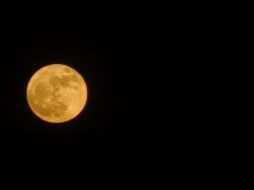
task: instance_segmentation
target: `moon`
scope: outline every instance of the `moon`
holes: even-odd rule
[[[87,86],[83,78],[77,71],[70,67],[66,65],[62,64],[52,64],[43,67],[33,74],[27,86],[26,95],[28,104],[34,114],[43,120],[52,123],[59,123],[66,122],[73,119],[78,116],[85,106],[87,101]]]

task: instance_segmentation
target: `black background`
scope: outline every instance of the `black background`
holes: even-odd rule
[[[230,52],[227,48],[232,44],[229,29],[233,23],[230,17],[233,7],[229,0],[218,5],[210,4],[187,4],[181,5],[173,3],[165,4],[159,1],[150,2],[95,2],[35,1],[27,3],[21,1],[17,3],[2,3],[1,8],[1,100],[2,100],[0,137],[1,159],[7,178],[16,176],[20,185],[33,183],[42,178],[59,176],[65,178],[74,178],[73,175],[81,176],[89,171],[95,171],[130,170],[134,173],[167,166],[176,167],[178,162],[184,162],[192,160],[204,162],[212,157],[210,144],[216,144],[216,140],[212,142],[209,133],[219,125],[214,120],[221,117],[218,107],[214,110],[218,97],[227,98],[222,95],[232,77],[229,68],[224,65]],[[30,110],[26,101],[26,86],[33,73],[43,66],[52,63],[63,63],[75,68],[84,76],[88,86],[88,102],[84,111],[75,120],[62,124],[54,124],[46,123],[36,117]],[[214,88],[220,88],[215,93]],[[13,184],[7,180],[7,184]]]

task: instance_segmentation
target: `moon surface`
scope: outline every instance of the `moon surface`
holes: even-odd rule
[[[33,74],[28,84],[26,94],[28,103],[32,111],[36,115],[41,119],[48,122],[55,123],[60,123],[68,121],[76,117],[84,108],[86,104],[87,100],[87,86],[83,78],[77,71],[70,67],[66,65],[60,64],[52,64],[43,67]]]

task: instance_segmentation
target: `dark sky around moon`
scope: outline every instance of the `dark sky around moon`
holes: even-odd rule
[[[31,3],[4,3],[0,18],[1,24],[1,98],[2,102],[0,136],[1,159],[6,163],[6,167],[12,167],[16,176],[20,176],[26,165],[27,169],[25,174],[33,183],[37,179],[30,173],[35,173],[41,176],[53,175],[63,170],[61,166],[64,165],[66,171],[74,171],[78,173],[84,168],[111,168],[112,170],[121,168],[137,170],[148,170],[169,165],[173,166],[175,161],[195,159],[200,161],[209,159],[212,154],[210,133],[212,125],[217,127],[215,120],[223,117],[221,113],[229,107],[225,106],[216,111],[212,111],[218,103],[217,98],[225,98],[225,104],[228,100],[226,94],[229,89],[232,78],[231,68],[225,64],[232,53],[229,49],[233,43],[229,32],[233,24],[228,15],[233,13],[233,5],[226,3],[219,6],[204,4],[179,5],[172,3],[166,6],[159,2],[149,3],[124,3],[120,1],[114,4],[107,1],[101,4],[91,1],[84,3],[62,1],[57,3],[42,1],[35,1]],[[25,94],[26,86],[32,74],[44,65],[53,63],[61,63],[69,65],[84,75],[89,91],[88,103],[85,112],[75,120],[65,124],[56,125],[45,123],[33,116],[27,104]],[[214,16],[213,7],[217,7],[217,16]],[[20,178],[21,183],[27,179]]]

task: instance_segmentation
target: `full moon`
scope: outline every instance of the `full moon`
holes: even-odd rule
[[[28,103],[33,113],[43,120],[48,122],[55,123],[60,123],[68,121],[76,117],[84,108],[86,104],[87,100],[87,87],[85,81],[81,75],[77,71],[70,67],[66,65],[60,64],[52,64],[43,67],[33,74],[27,86],[26,94]]]

